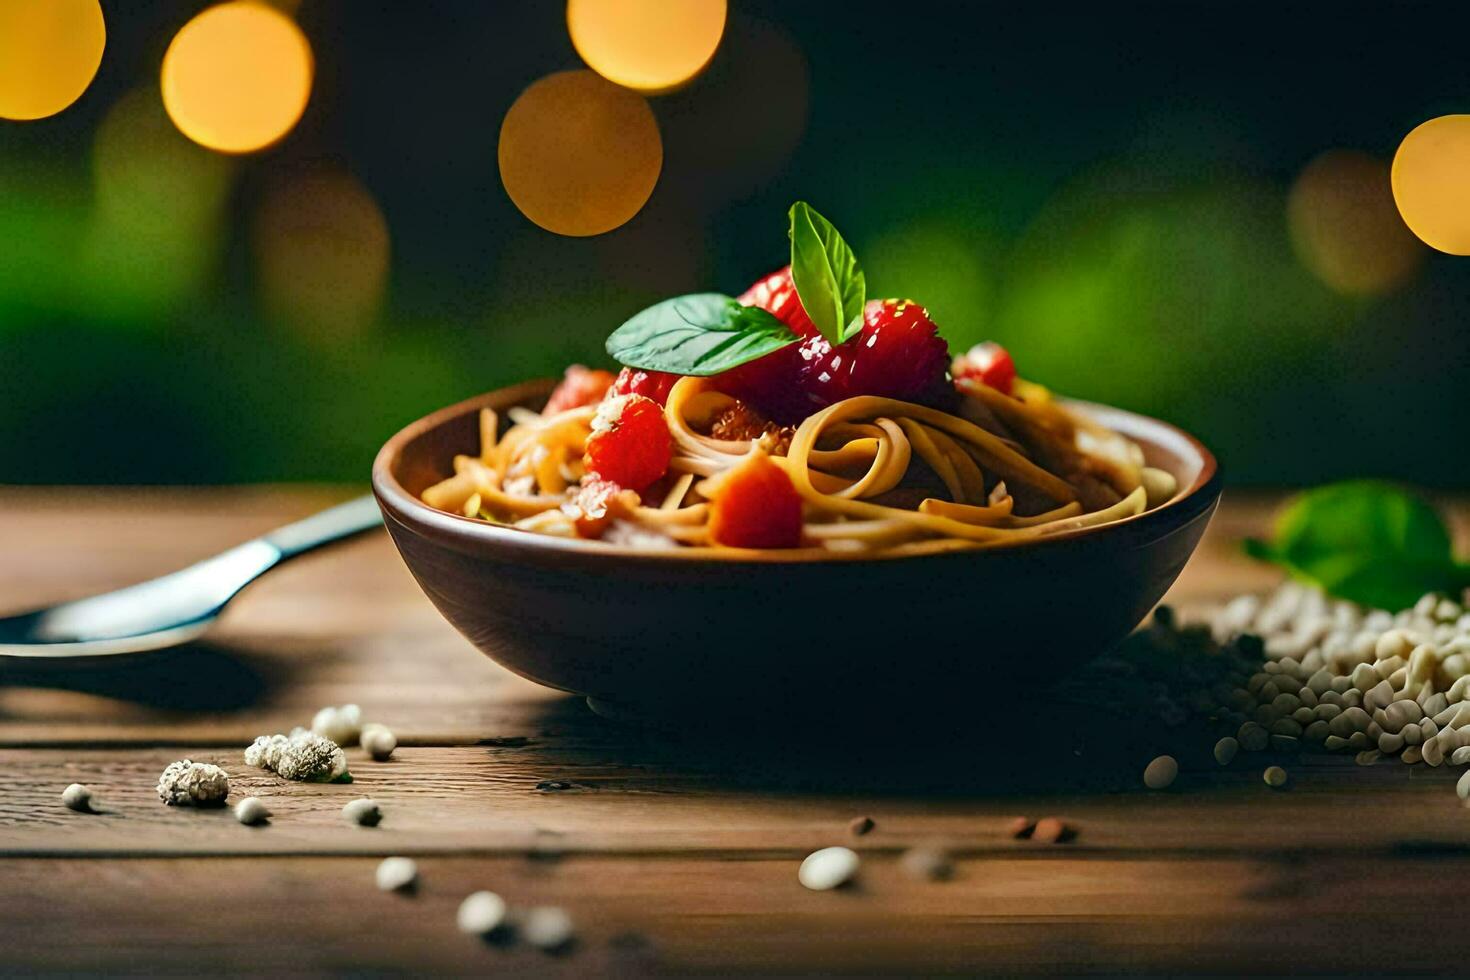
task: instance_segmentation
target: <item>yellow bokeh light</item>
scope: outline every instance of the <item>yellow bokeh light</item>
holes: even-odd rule
[[[1425,251],[1403,223],[1394,205],[1388,164],[1363,152],[1333,149],[1318,156],[1305,167],[1290,190],[1287,204],[1288,226],[1294,248],[1302,263],[1334,291],[1349,295],[1378,295],[1404,284],[1424,259]]]
[[[1470,255],[1470,114],[1445,115],[1422,123],[1404,138],[1394,158],[1392,169],[1393,194],[1404,221],[1421,240],[1438,250],[1455,255]]]
[[[315,339],[335,341],[368,328],[379,314],[386,290],[390,255],[390,235],[384,215],[370,191],[350,174],[329,171],[302,174],[277,187],[267,195],[255,217],[253,235],[258,285],[265,308],[273,318],[296,326]]]
[[[98,0],[0,0],[0,117],[16,120],[32,120],[54,115],[75,102],[89,86],[98,69],[105,45],[105,24]]]
[[[208,9],[193,18],[176,34],[163,59],[161,80],[164,104],[175,125],[189,138],[209,148],[230,153],[243,153],[265,148],[282,138],[299,121],[311,93],[313,62],[310,46],[297,25],[278,9],[250,0],[234,0]]]
[[[509,197],[528,219],[545,229],[568,236],[589,236],[612,230],[632,218],[649,198],[661,172],[663,151],[657,124],[646,101],[635,93],[611,83],[591,71],[567,71],[547,76],[526,89],[509,109],[501,126],[498,150],[499,171]]]
[[[689,81],[709,63],[720,43],[726,22],[727,0],[567,0],[567,26],[576,51],[593,70],[614,83],[648,93],[666,92]]]

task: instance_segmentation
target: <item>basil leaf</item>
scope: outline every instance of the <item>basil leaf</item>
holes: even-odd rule
[[[769,312],[755,307],[745,307],[729,296],[713,292],[676,297],[659,303],[636,314],[611,334],[606,343],[607,352],[620,363],[630,367],[684,375],[707,376],[716,374],[765,355],[797,341],[798,336]]]
[[[1450,533],[1434,508],[1424,499],[1400,487],[1380,481],[1362,480],[1328,485],[1297,496],[1278,517],[1272,542],[1246,541],[1246,550],[1253,556],[1277,564],[1334,595],[1372,607],[1396,611],[1410,607],[1426,592],[1453,592],[1470,581],[1470,569],[1454,560]]]
[[[861,330],[866,288],[865,277],[853,252],[832,224],[805,203],[798,201],[790,209],[791,266],[793,282],[802,305],[822,335],[834,346]]]

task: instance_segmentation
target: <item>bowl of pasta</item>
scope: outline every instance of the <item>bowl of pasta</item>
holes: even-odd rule
[[[430,600],[474,645],[510,670],[548,686],[580,694],[604,714],[698,715],[927,704],[997,681],[1041,683],[1115,645],[1140,622],[1185,567],[1218,501],[1222,479],[1215,458],[1197,439],[1167,423],[1121,410],[1062,398],[1018,373],[1007,351],[984,343],[954,357],[923,306],[908,300],[866,300],[860,271],[835,229],[801,203],[791,212],[792,263],[735,297],[704,293],[667,300],[628,319],[607,341],[619,373],[574,366],[563,377],[501,389],[434,412],[391,437],[374,461],[373,487],[397,550]]]

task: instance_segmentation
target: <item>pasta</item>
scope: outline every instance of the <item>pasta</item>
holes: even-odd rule
[[[1171,498],[1178,488],[1170,473],[1146,466],[1139,446],[1055,401],[1044,388],[1018,380],[1010,395],[966,378],[955,382],[956,407],[950,411],[888,397],[860,395],[835,402],[784,428],[757,416],[738,438],[717,426],[717,421],[748,409],[739,398],[719,389],[709,378],[683,377],[672,384],[661,412],[671,443],[665,475],[639,493],[613,486],[604,501],[611,516],[589,536],[586,488],[592,482],[585,458],[604,400],[542,415],[525,409],[511,409],[508,427],[488,408],[479,415],[479,454],[455,456],[452,475],[424,490],[421,498],[436,509],[545,534],[587,537],[646,547],[728,548],[710,533],[722,479],[753,457],[763,457],[784,473],[801,504],[800,547],[831,552],[867,552],[916,548],[980,548],[1013,545],[1138,514]]]

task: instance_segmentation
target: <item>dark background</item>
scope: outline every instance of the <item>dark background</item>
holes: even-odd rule
[[[664,172],[648,206],[628,226],[596,239],[557,238],[523,219],[500,188],[495,148],[501,117],[522,88],[551,71],[579,67],[558,2],[305,0],[297,14],[316,55],[316,83],[304,119],[280,145],[250,157],[224,158],[189,144],[169,127],[157,100],[157,69],[170,38],[203,4],[103,2],[110,36],[98,78],[76,104],[51,120],[0,124],[0,482],[146,483],[364,479],[375,448],[399,426],[435,407],[578,360],[602,364],[601,340],[628,315],[662,296],[708,288],[733,293],[785,261],[785,209],[802,197],[836,222],[864,261],[872,291],[926,302],[954,348],[992,337],[1012,349],[1023,374],[1062,391],[1156,414],[1194,430],[1221,455],[1235,484],[1306,484],[1349,475],[1385,475],[1439,487],[1470,487],[1463,451],[1470,312],[1470,260],[1429,252],[1405,284],[1372,298],[1336,293],[1310,271],[1288,233],[1286,195],[1303,168],[1325,150],[1349,147],[1389,161],[1403,135],[1430,116],[1470,110],[1469,14],[1464,3],[1319,3],[867,4],[733,0],[725,40],[709,70],[684,91],[651,99],[664,138]],[[321,171],[353,174],[382,209],[392,248],[384,303],[349,323],[304,322],[261,293],[258,216],[273,187]],[[320,229],[326,251],[351,265],[354,229]]]

